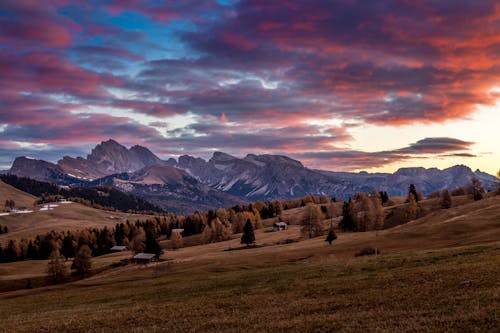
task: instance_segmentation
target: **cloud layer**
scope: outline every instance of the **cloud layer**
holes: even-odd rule
[[[173,2],[93,1],[77,5],[65,0],[44,1],[8,0],[0,4],[0,143],[6,164],[20,151],[19,145],[46,145],[51,152],[66,152],[71,146],[77,151],[110,137],[128,144],[143,143],[164,156],[191,153],[206,157],[216,149],[239,155],[252,152],[281,153],[304,159],[309,166],[354,169],[382,166],[412,158],[426,158],[431,155],[473,157],[472,143],[452,138],[427,138],[395,151],[367,152],[345,149],[354,139],[350,129],[365,124],[390,126],[435,124],[470,117],[480,105],[492,105],[500,95],[492,89],[499,85],[500,63],[500,5],[494,0],[445,2],[388,0],[382,1],[253,1],[219,2],[214,0]]]

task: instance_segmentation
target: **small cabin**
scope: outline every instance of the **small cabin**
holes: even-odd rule
[[[156,254],[150,253],[139,253],[133,257],[134,262],[136,263],[140,263],[144,264],[156,261],[158,260],[158,256]]]
[[[284,222],[277,222],[273,224],[273,231],[283,231],[288,229],[288,225]]]
[[[129,250],[127,246],[114,246],[109,250],[112,252],[120,252],[127,251]]]

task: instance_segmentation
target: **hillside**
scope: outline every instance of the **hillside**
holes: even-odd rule
[[[6,216],[0,216],[0,224],[8,226],[9,233],[0,235],[0,243],[5,244],[4,240],[12,238],[13,239],[29,238],[34,237],[38,234],[43,234],[52,230],[59,231],[64,231],[72,229],[81,229],[89,227],[114,227],[116,223],[124,222],[128,219],[134,221],[137,219],[144,219],[148,215],[129,214],[116,211],[108,211],[96,209],[76,203],[58,205],[51,210],[41,211],[35,211],[31,213],[23,214],[13,214]]]
[[[89,184],[90,185],[102,184],[116,188],[125,193],[140,197],[165,210],[177,214],[186,214],[205,210],[228,207],[243,203],[245,200],[214,189],[201,183],[185,171],[170,166],[162,165],[152,165],[131,173],[126,173],[116,174],[104,177]]]
[[[5,330],[14,329],[19,332],[28,332],[34,329],[49,329],[53,332],[88,332],[97,324],[105,333],[131,329],[136,332],[154,331],[158,327],[183,332],[199,331],[210,332],[232,332],[236,326],[245,331],[300,332],[334,331],[353,332],[366,331],[431,332],[447,330],[457,332],[491,332],[500,325],[500,304],[497,296],[500,261],[500,198],[498,196],[444,210],[440,210],[423,218],[388,230],[360,233],[340,233],[332,246],[327,245],[322,237],[278,246],[279,241],[298,238],[298,226],[292,226],[288,231],[275,233],[258,230],[255,236],[262,247],[237,251],[223,251],[240,247],[238,238],[225,242],[167,251],[162,257],[170,260],[147,266],[130,265],[111,269],[87,279],[64,286],[11,292],[0,295],[0,316]],[[378,246],[383,253],[375,257],[354,257],[354,253],[366,245]],[[97,266],[127,257],[131,254],[115,254],[94,259]],[[22,263],[9,263],[0,267],[6,275]],[[186,320],[179,320],[178,313],[190,313]],[[47,302],[55,298],[59,302]],[[26,277],[30,274],[25,266]],[[57,317],[50,316],[56,311]]]
[[[32,207],[36,199],[36,197],[24,192],[17,189],[7,184],[0,180],[0,206],[1,204],[0,210],[3,209],[3,206],[6,200],[14,200],[16,207]]]

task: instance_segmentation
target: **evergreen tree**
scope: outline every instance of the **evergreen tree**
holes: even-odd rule
[[[352,208],[353,204],[351,199],[347,202],[344,201],[342,211],[342,219],[339,224],[339,225],[343,231],[356,231],[356,227],[354,221],[352,217]]]
[[[37,247],[34,245],[32,240],[30,240],[28,244],[26,258],[34,260],[39,259],[39,256]]]
[[[254,231],[252,223],[250,219],[247,219],[247,220],[243,229],[243,234],[241,238],[241,244],[245,244],[248,246],[251,244],[255,243],[255,238]]]
[[[153,253],[159,256],[161,255],[163,251],[160,245],[156,239],[155,235],[152,229],[151,228],[147,228],[145,232],[145,252],[148,253]]]
[[[122,223],[115,225],[115,229],[114,238],[117,245],[123,245],[123,243],[125,236],[125,225]]]
[[[61,253],[66,259],[75,257],[75,243],[73,235],[69,234],[64,237],[63,242],[61,249]]]
[[[335,232],[334,231],[332,226],[330,226],[330,228],[328,232],[327,236],[325,240],[327,242],[331,245],[334,240],[337,239],[337,236]]]

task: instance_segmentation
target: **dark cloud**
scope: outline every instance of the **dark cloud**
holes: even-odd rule
[[[399,150],[370,153],[359,151],[341,151],[338,147],[352,140],[348,130],[361,124],[398,126],[402,124],[439,123],[468,117],[480,105],[492,105],[500,96],[490,89],[497,85],[500,74],[500,8],[495,1],[370,1],[352,0],[286,1],[242,0],[226,6],[214,0],[153,2],[129,1],[106,1],[75,4],[65,0],[44,2],[7,0],[0,3],[0,138],[52,144],[97,142],[112,137],[125,143],[147,142],[162,153],[197,153],[205,155],[217,148],[238,155],[239,151],[295,154],[316,164],[323,162],[348,168],[380,166],[412,158],[424,158],[428,155],[470,157],[473,143],[450,138],[426,138]],[[158,117],[153,124],[172,129],[161,133],[132,119],[134,114]],[[166,124],[173,115],[190,115],[196,122],[185,127]],[[106,114],[105,108],[126,112],[127,118]],[[86,113],[89,109],[103,110],[101,114]],[[327,126],[332,117],[338,126]]]
[[[467,152],[474,143],[453,138],[441,137],[439,138],[426,138],[418,141],[403,148],[393,150],[373,152],[369,152],[349,150],[322,152],[311,152],[291,155],[297,158],[302,159],[312,165],[324,165],[327,160],[330,164],[345,169],[363,169],[387,166],[391,164],[407,160],[446,157],[476,157],[476,155]]]

